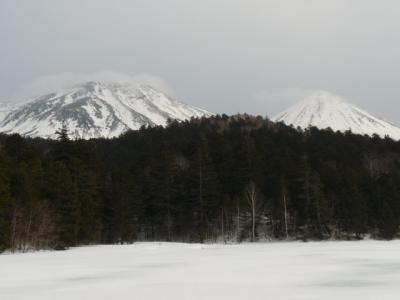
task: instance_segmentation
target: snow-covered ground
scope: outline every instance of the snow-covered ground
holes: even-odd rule
[[[43,300],[84,299],[133,299],[137,300],[148,299],[188,299],[192,300],[203,299],[270,299],[274,300],[287,299],[333,299],[337,300],[354,299],[370,300],[400,299],[400,241],[388,242],[368,241],[364,242],[335,242],[247,244],[235,245],[198,245],[163,243],[141,243],[123,246],[100,246],[76,248],[68,251],[0,255],[0,300],[19,299]]]

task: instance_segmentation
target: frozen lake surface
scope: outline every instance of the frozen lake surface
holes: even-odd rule
[[[363,242],[321,242],[303,243],[299,242],[231,245],[210,245],[159,243],[138,243],[133,245],[80,247],[61,252],[43,252],[23,254],[10,254],[0,255],[0,300],[18,299],[43,300],[98,299],[173,300],[188,299],[192,300],[203,299],[264,299],[278,300],[283,299],[325,299],[339,300],[352,299],[373,300],[400,299],[400,241],[387,242],[365,241]]]

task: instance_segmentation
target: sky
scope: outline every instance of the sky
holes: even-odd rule
[[[325,90],[336,94],[380,117],[400,124],[400,91],[399,86],[400,60],[400,1],[394,0],[182,0],[0,0],[0,101],[21,101],[31,93],[38,93],[43,89],[55,89],[74,80],[95,77],[125,78],[131,76],[153,82],[181,100],[216,113],[231,114],[241,112],[272,116],[302,98],[308,91]]]

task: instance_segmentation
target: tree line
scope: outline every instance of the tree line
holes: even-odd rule
[[[115,139],[69,140],[67,128],[59,130],[59,140],[32,139],[14,135],[0,135],[0,250],[63,249],[73,246],[90,244],[129,243],[136,241],[235,242],[280,239],[320,240],[325,239],[360,239],[367,236],[378,239],[393,239],[399,234],[400,212],[400,143],[387,138],[371,137],[311,128],[303,130],[272,122],[264,118],[245,115],[230,116],[222,115],[210,118],[194,119],[184,122],[170,122],[167,127],[143,128],[137,131],[130,131]]]

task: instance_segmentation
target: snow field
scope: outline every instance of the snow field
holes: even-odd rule
[[[133,245],[97,246],[76,248],[61,252],[44,252],[0,255],[0,300],[19,299],[45,300],[82,299],[165,299],[169,300],[226,299],[308,299],[342,300],[349,299],[400,299],[400,241],[388,242],[366,241],[364,242],[321,242],[303,243],[299,242],[231,245],[208,245],[169,243],[138,243]]]

